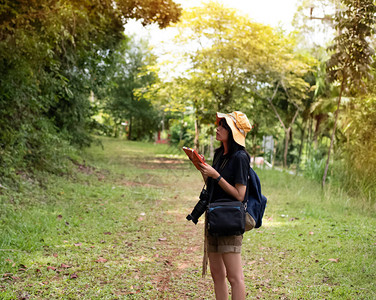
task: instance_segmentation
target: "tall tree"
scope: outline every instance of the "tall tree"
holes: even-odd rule
[[[331,152],[333,148],[334,141],[341,101],[342,96],[344,92],[355,93],[364,92],[366,86],[363,80],[369,77],[370,73],[370,67],[374,51],[368,39],[372,35],[375,22],[376,7],[373,0],[341,0],[346,8],[336,13],[335,22],[338,34],[334,40],[334,44],[328,49],[333,53],[327,64],[328,74],[331,81],[339,83],[340,90],[337,103],[337,108],[335,114],[334,127],[332,132],[330,146],[328,152],[322,183],[323,188],[325,185],[330,159]]]
[[[284,38],[270,27],[253,22],[247,17],[242,15],[215,2],[208,2],[204,6],[195,8],[183,15],[182,21],[178,26],[184,30],[179,39],[183,42],[194,43],[194,47],[187,48],[187,52],[192,68],[183,77],[189,76],[192,82],[190,88],[197,88],[197,94],[201,94],[199,90],[207,90],[206,97],[197,98],[194,106],[200,108],[195,110],[198,115],[196,119],[207,119],[214,121],[208,116],[214,116],[215,111],[227,111],[243,109],[255,116],[257,115],[253,109],[253,91],[261,89],[271,77],[270,73],[275,73],[275,69],[271,70],[270,65],[275,63],[280,67],[284,63],[291,65],[289,61],[291,55],[284,51],[279,51],[289,44],[281,42]]]

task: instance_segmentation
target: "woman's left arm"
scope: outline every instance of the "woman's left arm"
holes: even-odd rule
[[[235,186],[233,186],[226,181],[222,176],[218,182],[219,186],[228,194],[236,199],[241,202],[243,202],[245,197],[246,189],[246,185],[239,184],[235,184]],[[200,170],[203,176],[212,177],[213,179],[217,179],[220,175],[218,171],[217,171],[211,166],[207,164],[200,164],[201,166],[201,170]]]

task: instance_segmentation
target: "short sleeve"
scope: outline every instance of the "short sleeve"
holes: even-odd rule
[[[244,151],[238,151],[234,157],[234,161],[233,164],[235,172],[234,180],[235,184],[238,184],[247,185],[248,173],[250,166],[250,164],[249,159],[247,155]]]

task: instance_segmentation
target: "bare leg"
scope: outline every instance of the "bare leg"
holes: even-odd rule
[[[221,255],[227,272],[227,277],[231,285],[232,295],[232,300],[245,300],[245,287],[243,269],[242,264],[241,257],[240,253],[225,253]]]
[[[210,251],[208,255],[210,264],[211,275],[213,279],[216,298],[218,300],[228,300],[228,290],[226,278],[226,270],[224,262],[221,253],[212,253]]]

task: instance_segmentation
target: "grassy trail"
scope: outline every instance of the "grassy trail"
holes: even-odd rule
[[[179,159],[169,157],[165,146],[135,143],[103,138],[104,151],[99,147],[92,147],[85,155],[86,162],[76,163],[75,170],[70,176],[60,177],[49,176],[41,187],[30,179],[25,185],[21,194],[9,191],[0,195],[1,206],[0,241],[0,299],[214,299],[210,275],[201,279],[201,264],[203,248],[203,221],[196,226],[184,219],[196,203],[202,186],[200,173],[183,157]],[[302,178],[275,171],[257,170],[263,184],[263,192],[269,199],[263,227],[244,234],[243,259],[248,299],[376,299],[376,220],[374,211],[363,209],[351,199],[334,191],[322,192],[319,186]]]

